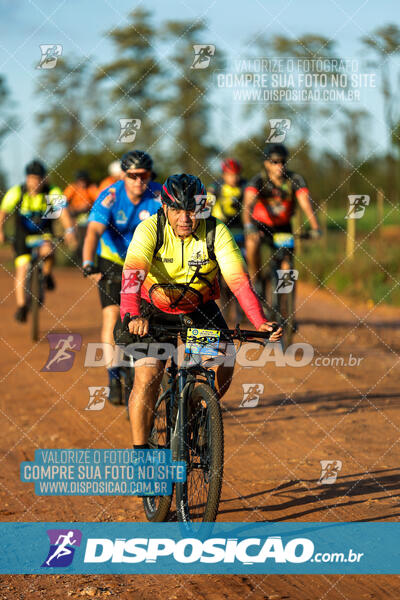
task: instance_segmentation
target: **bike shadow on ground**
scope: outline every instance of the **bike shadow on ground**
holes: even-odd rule
[[[312,416],[321,412],[336,411],[343,412],[343,409],[348,409],[349,414],[365,408],[373,409],[386,408],[393,408],[400,407],[400,393],[390,392],[382,392],[368,393],[367,389],[364,398],[362,394],[352,394],[347,391],[334,392],[328,393],[311,392],[303,394],[296,393],[292,399],[281,394],[275,397],[261,398],[259,404],[254,407],[241,407],[238,399],[236,406],[226,405],[222,405],[223,415],[226,420],[232,412],[234,415],[233,423],[235,422],[236,414],[240,413],[244,418],[245,425],[255,424],[259,424],[259,420],[253,421],[248,421],[253,412],[265,411],[265,409],[277,407],[282,408],[287,408],[310,404],[318,406],[312,408]],[[276,414],[266,418],[267,421],[291,420],[298,418],[306,418],[307,414],[281,416],[278,412]]]
[[[221,500],[219,514],[239,514],[255,510],[259,513],[278,513],[286,510],[286,515],[280,515],[266,520],[283,521],[301,518],[311,514],[331,512],[331,517],[335,515],[335,510],[370,502],[378,502],[382,500],[397,499],[396,504],[386,507],[388,511],[400,506],[400,468],[375,470],[367,474],[361,473],[339,476],[337,481],[332,484],[321,485],[315,480],[302,479],[289,481],[272,488],[233,498]],[[370,518],[360,519],[360,521],[379,520],[400,515],[400,513],[384,514]],[[229,502],[245,501],[240,508],[227,508]],[[249,508],[249,501],[256,498],[261,501]],[[263,504],[265,495],[269,502]],[[298,510],[303,506],[305,510]],[[376,496],[371,499],[372,494]]]

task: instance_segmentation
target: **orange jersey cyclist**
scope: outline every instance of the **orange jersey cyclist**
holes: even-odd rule
[[[162,206],[157,213],[138,226],[129,246],[124,266],[121,294],[121,319],[129,312],[131,319],[128,326],[131,334],[146,336],[149,331],[149,318],[165,322],[179,323],[181,314],[190,315],[196,328],[221,329],[228,327],[215,301],[219,297],[218,274],[219,268],[231,291],[237,298],[250,321],[259,331],[271,331],[272,327],[265,316],[261,304],[252,289],[240,250],[227,226],[213,217],[199,218],[201,212],[196,209],[196,198],[206,196],[206,191],[200,179],[192,175],[182,174],[169,176],[162,188],[161,194]],[[135,381],[130,400],[130,413],[134,446],[138,448],[146,448],[153,416],[153,410],[166,361],[153,357],[146,357],[135,361]],[[228,388],[232,377],[233,366],[219,365],[216,370],[216,388],[220,399]],[[272,341],[278,340],[282,334],[280,329],[271,336]]]

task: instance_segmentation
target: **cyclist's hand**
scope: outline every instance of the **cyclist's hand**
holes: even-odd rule
[[[309,235],[310,239],[317,239],[321,238],[322,234],[322,231],[319,229],[312,229],[309,231]]]
[[[278,324],[275,322],[266,322],[261,325],[258,329],[258,331],[271,331],[273,330],[273,326]],[[283,330],[282,332],[282,327],[278,327],[280,328],[272,334],[269,339],[269,341],[273,342],[278,341],[282,336]]]
[[[136,318],[130,321],[128,326],[130,334],[138,335],[141,337],[147,335],[147,334],[149,330],[149,320],[141,317]]]
[[[82,272],[84,277],[88,277],[93,281],[97,283],[102,277],[102,273],[98,272],[94,265],[87,265],[82,268]]]

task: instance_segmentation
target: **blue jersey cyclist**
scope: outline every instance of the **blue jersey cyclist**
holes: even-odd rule
[[[83,274],[97,281],[102,309],[102,328],[101,339],[104,345],[104,358],[108,366],[110,391],[109,399],[112,404],[122,404],[122,394],[119,368],[112,367],[112,358],[113,330],[119,314],[120,297],[122,270],[127,250],[136,227],[143,221],[157,212],[160,205],[160,198],[161,185],[153,181],[153,161],[149,154],[136,150],[124,154],[121,160],[121,167],[123,174],[121,180],[104,189],[96,200],[90,212],[88,227],[83,248]]]

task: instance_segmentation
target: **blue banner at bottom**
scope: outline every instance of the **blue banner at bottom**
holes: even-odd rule
[[[162,523],[61,523],[36,523],[1,523],[0,573],[5,574],[172,574],[177,573],[204,574],[400,574],[400,549],[399,545],[400,523],[223,523],[206,524]]]

